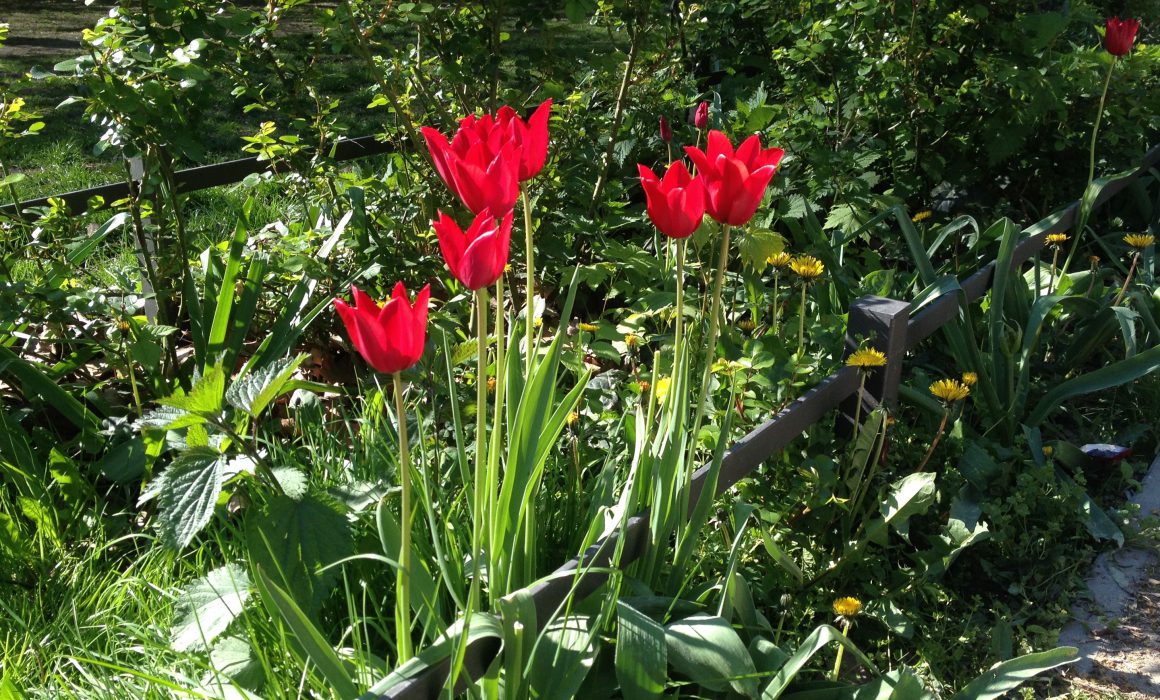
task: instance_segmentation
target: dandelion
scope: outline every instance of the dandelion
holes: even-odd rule
[[[943,379],[935,382],[930,386],[930,391],[933,395],[947,403],[951,403],[963,400],[970,394],[970,388],[966,383],[953,379]]]
[[[650,389],[650,383],[647,381],[641,380],[638,384],[639,389],[642,394],[647,393]]]
[[[860,428],[860,415],[864,399],[864,391],[866,380],[872,370],[886,365],[886,354],[874,348],[861,348],[850,354],[846,361],[847,366],[859,368],[860,382],[854,420],[854,439],[857,439]]]
[[[854,618],[861,612],[863,605],[861,601],[854,597],[847,596],[836,599],[832,605],[833,612],[837,615],[837,623],[841,624],[843,637],[847,637]],[[839,675],[845,646],[839,644],[834,668],[830,679],[836,681]]]
[[[768,257],[766,261],[767,263],[776,269],[779,269],[788,266],[793,258],[789,253],[783,251]]]
[[[885,366],[886,362],[886,358],[885,354],[878,350],[873,348],[864,348],[856,351],[849,356],[846,361],[846,366],[856,367],[867,373],[870,369]]]
[[[1044,445],[1041,449],[1042,453],[1045,458],[1051,458],[1054,451],[1053,446],[1049,445]]]
[[[118,321],[117,326],[118,330],[123,333],[130,331],[131,326],[129,322],[123,319]]]
[[[640,336],[632,333],[625,334],[623,339],[626,346],[630,349],[634,349],[638,348],[643,339]]]
[[[580,330],[586,332],[594,333],[599,330],[599,326],[589,323],[582,322],[578,325]]]
[[[494,393],[496,389],[497,385],[497,381],[496,377],[488,377],[486,382],[488,393]]]
[[[573,411],[568,414],[566,421],[567,425],[572,428],[576,427],[580,419],[580,415],[577,411]]]
[[[772,329],[780,334],[779,322],[780,302],[780,275],[782,270],[790,264],[793,258],[790,253],[783,251],[767,258],[767,263],[774,268],[774,285],[772,309]]]
[[[1124,295],[1131,281],[1143,250],[1154,243],[1154,236],[1150,234],[1128,234],[1123,237],[1124,242],[1134,249],[1133,259],[1123,285],[1114,301],[1112,305],[1117,306]]]
[[[929,219],[930,219],[933,213],[931,210],[922,210],[913,215],[912,220],[913,223],[920,223]]]
[[[931,384],[930,391],[934,396],[942,400],[943,404],[943,414],[936,434],[925,456],[916,471],[922,471],[933,454],[945,431],[952,405],[957,402],[964,400],[970,393],[969,384],[953,379],[942,379]]]
[[[663,402],[668,396],[671,386],[672,381],[671,377],[662,377],[657,381],[656,390],[656,397],[658,400]]]
[[[968,387],[972,387],[977,383],[978,379],[978,375],[974,372],[964,372],[961,378],[961,382]]]
[[[753,331],[756,327],[755,322],[751,319],[744,319],[738,323],[738,327],[742,330],[748,332]]]
[[[811,256],[800,256],[790,261],[790,268],[802,279],[802,296],[800,310],[799,339],[798,354],[800,355],[804,346],[804,331],[806,311],[808,286],[823,274],[825,265],[819,260]]]
[[[1047,294],[1051,294],[1056,274],[1059,254],[1063,244],[1069,240],[1069,236],[1065,233],[1050,233],[1046,238],[1046,244],[1053,249],[1050,277],[1049,275]]]

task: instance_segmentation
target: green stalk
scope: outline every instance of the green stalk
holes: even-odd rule
[[[502,274],[496,283],[497,312],[495,321],[496,339],[496,389],[487,477],[487,514],[488,540],[494,542],[496,525],[494,519],[497,508],[499,478],[499,462],[501,442],[501,427],[506,390],[505,352],[505,315],[503,303],[504,282]],[[498,559],[495,555],[497,548],[493,547],[489,555],[491,563],[489,571],[499,572]]]
[[[841,664],[845,647],[844,645],[839,645],[836,656],[835,665],[831,675],[831,681],[837,681],[840,671]],[[844,622],[843,627],[842,634],[844,638],[848,636],[848,632],[850,627],[850,623],[848,620]]]
[[[1138,250],[1134,255],[1128,273],[1120,290],[1112,305],[1113,306],[1117,306],[1124,295],[1131,281],[1138,262],[1140,258],[1140,253]]]
[[[1059,247],[1055,246],[1054,248],[1051,267],[1051,272],[1048,283],[1047,295],[1051,295],[1055,279],[1059,253]]]
[[[683,330],[684,324],[683,319],[684,297],[684,268],[686,259],[687,239],[677,239],[676,244],[677,249],[676,272],[676,312],[673,349],[673,363],[670,377],[675,376],[680,348],[683,341]]]
[[[472,555],[473,569],[472,590],[476,590],[479,584],[480,570],[479,563],[480,555],[484,547],[483,538],[483,525],[489,520],[483,511],[488,500],[486,479],[487,457],[486,423],[487,381],[487,319],[488,293],[485,287],[476,291],[477,323],[477,373],[476,380],[477,388],[476,421],[476,458],[473,479],[473,516]],[[478,598],[474,596],[477,604]]]
[[[404,408],[401,374],[396,371],[393,375],[398,438],[400,454],[398,467],[401,490],[401,539],[397,585],[396,620],[396,632],[399,660],[400,664],[413,657],[411,634],[410,595],[411,549],[411,494],[409,441]]]
[[[534,252],[531,210],[526,186],[521,183],[520,190],[523,203],[526,253],[526,339],[525,378],[530,377],[532,368],[534,342],[535,338],[534,329],[534,300],[535,296],[534,275]]]
[[[713,362],[716,352],[716,346],[719,332],[722,301],[722,292],[724,275],[728,259],[731,227],[727,225],[722,225],[722,239],[714,281],[710,319],[709,335],[706,339],[706,358],[692,432],[690,434],[695,437],[698,433],[705,412]],[[689,471],[693,466],[693,459],[688,462]]]
[[[773,310],[772,329],[780,338],[781,332],[779,321],[780,310],[779,295],[779,285],[780,271],[775,268],[774,275]]]
[[[807,307],[807,295],[808,283],[803,278],[802,287],[802,296],[800,308],[799,337],[797,353],[800,357],[804,347],[804,334],[805,318]]]
[[[933,454],[943,435],[945,430],[950,412],[950,405],[944,403],[944,412],[938,429],[936,435],[922,461],[915,472],[921,472],[928,462]]]
[[[1099,102],[1097,116],[1092,132],[1089,149],[1089,173],[1084,192],[1085,197],[1094,180],[1095,168],[1095,157],[1097,138],[1112,75],[1118,60],[1114,55],[1109,67]],[[1067,274],[1086,225],[1089,212],[1085,208],[1081,197],[1080,209],[1074,229],[1075,235],[1067,257],[1062,268],[1061,275]]]
[[[860,417],[864,395],[864,389],[868,373],[866,370],[860,370],[860,383],[858,393],[858,397],[854,419],[854,427],[853,440],[856,441],[860,431]]]

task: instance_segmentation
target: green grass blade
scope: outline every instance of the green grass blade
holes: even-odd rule
[[[1027,418],[1027,425],[1034,427],[1042,423],[1050,413],[1056,409],[1065,401],[1073,397],[1118,386],[1132,381],[1160,368],[1160,347],[1153,347],[1134,356],[1056,385],[1038,403]]]

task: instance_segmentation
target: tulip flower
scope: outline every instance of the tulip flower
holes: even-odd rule
[[[702,101],[696,109],[694,117],[694,124],[697,129],[704,129],[708,127],[709,119],[709,101]]]
[[[663,142],[667,144],[672,142],[673,137],[673,131],[668,121],[664,116],[660,116],[659,121],[659,135]]]
[[[704,215],[706,204],[705,189],[700,179],[693,179],[682,160],[670,164],[662,180],[647,166],[637,165],[646,195],[648,215],[656,227],[666,236],[676,239],[688,238],[698,227]]]
[[[519,173],[522,160],[521,148],[510,138],[497,144],[494,139],[476,140],[462,136],[466,133],[462,126],[454,143],[449,143],[443,135],[433,128],[425,127],[421,130],[426,141],[437,172],[443,181],[468,209],[477,214],[487,209],[501,216],[512,210],[519,195]]]
[[[1139,27],[1139,21],[1131,18],[1122,20],[1118,17],[1110,17],[1106,19],[1105,28],[1104,46],[1109,53],[1117,57],[1124,56],[1130,51]]]
[[[522,148],[518,178],[520,182],[530,180],[540,172],[545,164],[549,140],[548,123],[553,99],[549,98],[540,105],[526,122],[518,116],[512,108],[507,106],[502,107],[497,114],[497,128],[508,134],[511,140]]]
[[[400,280],[395,286],[391,298],[380,307],[370,296],[352,285],[355,306],[349,306],[343,299],[335,299],[334,303],[356,349],[373,368],[384,373],[399,373],[414,365],[421,357],[426,341],[426,332],[430,286],[425,286],[411,303],[404,285]]]
[[[704,181],[707,194],[706,208],[710,216],[722,224],[737,226],[747,223],[756,211],[784,153],[780,148],[762,149],[759,136],[754,134],[735,150],[728,137],[720,131],[710,131],[706,151],[693,147],[686,147],[686,151],[696,167],[699,179]]]
[[[513,214],[509,211],[501,221],[492,216],[490,210],[486,209],[477,215],[467,230],[463,231],[451,217],[440,211],[439,218],[433,224],[442,254],[453,276],[469,289],[474,290],[494,284],[502,274],[508,261]]]

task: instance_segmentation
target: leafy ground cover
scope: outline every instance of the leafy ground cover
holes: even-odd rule
[[[846,348],[846,311],[868,293],[926,304],[992,259],[1009,260],[1026,227],[1071,198],[1095,195],[1155,142],[1157,60],[1146,22],[1129,52],[1103,48],[1104,6],[1023,9],[1018,3],[847,4],[822,13],[779,2],[707,6],[566,2],[548,12],[534,5],[152,1],[77,20],[54,4],[8,29],[9,49],[53,25],[84,31],[73,54],[4,53],[0,156],[10,199],[124,177],[124,157],[141,157],[146,171],[131,197],[79,218],[58,203],[2,219],[0,578],[2,691],[14,697],[348,697],[385,689],[440,654],[456,659],[465,631],[502,640],[504,653],[471,693],[488,697],[992,697],[1071,657],[1052,645],[1093,553],[1145,535],[1126,528],[1120,498],[1156,451],[1158,337],[1154,247],[1160,200],[1154,171],[1062,233],[1029,263],[997,272],[990,292],[906,357],[898,403],[860,402],[855,417],[824,419],[715,502],[689,500],[691,471],[846,365],[868,380],[886,360],[870,338]],[[524,589],[648,507],[650,550],[593,596],[539,621]],[[248,154],[270,161],[274,171],[228,188],[180,196],[173,185],[177,167]],[[376,131],[397,149],[388,156],[337,165],[329,150],[338,138]],[[1091,452],[1084,442],[1132,448]]]

